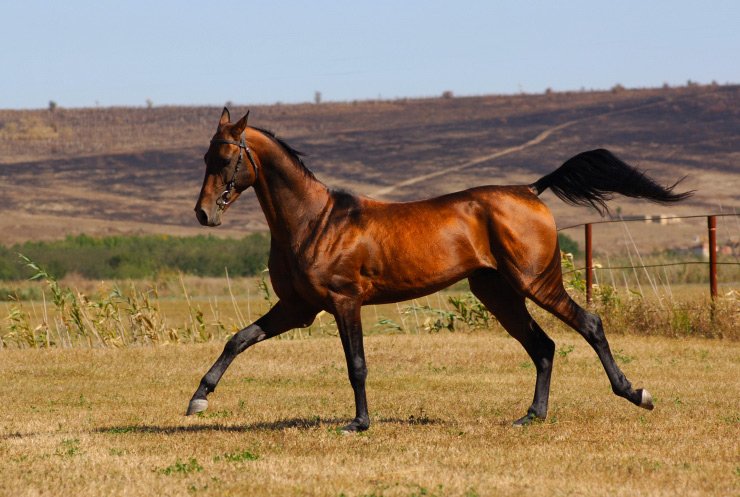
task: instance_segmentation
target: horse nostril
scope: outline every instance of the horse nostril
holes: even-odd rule
[[[208,216],[204,209],[200,208],[195,208],[196,216],[200,224],[206,226],[208,225]]]

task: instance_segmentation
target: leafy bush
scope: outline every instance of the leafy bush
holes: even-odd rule
[[[561,251],[566,253],[570,253],[576,256],[580,254],[578,243],[568,235],[563,233],[558,233],[558,239],[559,247]]]
[[[19,260],[17,254],[22,253],[59,279],[72,272],[89,279],[137,279],[150,277],[162,271],[178,271],[199,276],[219,276],[224,274],[224,267],[234,276],[251,276],[259,273],[266,266],[269,250],[269,237],[264,234],[253,234],[240,239],[222,239],[209,236],[183,237],[173,237],[165,235],[139,236],[120,236],[96,238],[85,235],[71,236],[59,241],[47,242],[28,242],[15,245],[9,248],[0,246],[0,280],[19,280],[29,277],[28,271]]]

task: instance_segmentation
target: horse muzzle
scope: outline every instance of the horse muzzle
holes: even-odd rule
[[[221,209],[217,208],[212,210],[210,213],[208,212],[200,206],[196,206],[195,209],[196,216],[200,224],[204,226],[213,227],[221,225]]]

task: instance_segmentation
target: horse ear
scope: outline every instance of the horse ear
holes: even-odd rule
[[[219,127],[220,127],[230,122],[230,114],[227,108],[225,107],[224,106],[222,113],[221,118],[220,116]]]
[[[241,134],[246,128],[249,114],[248,110],[247,113],[234,125],[234,129],[237,133],[235,134]]]

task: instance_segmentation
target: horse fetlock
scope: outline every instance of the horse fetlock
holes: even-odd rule
[[[218,381],[206,374],[201,381],[197,390],[193,397],[194,398],[201,398],[205,399],[207,395],[208,395],[214,391],[217,385],[217,382]]]
[[[614,394],[627,400],[633,403],[633,404],[640,405],[642,401],[641,391],[633,389],[631,384],[628,380],[619,385],[613,385],[612,388]]]
[[[544,419],[547,417],[548,407],[548,403],[546,399],[544,402],[541,400],[533,403],[528,410],[527,413],[528,416],[532,416],[538,419]]]

